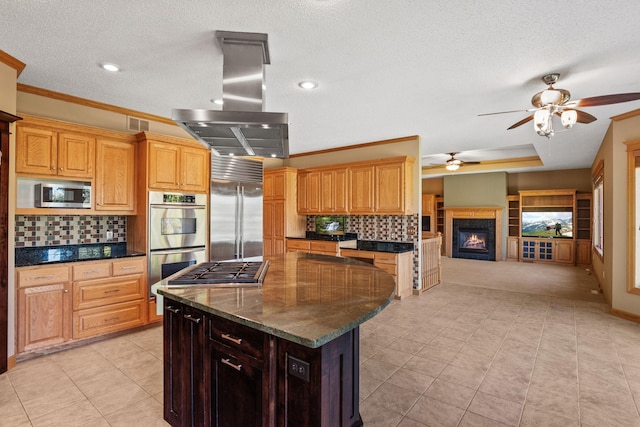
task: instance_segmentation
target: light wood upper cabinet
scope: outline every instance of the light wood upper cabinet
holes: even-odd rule
[[[135,145],[127,142],[104,140],[99,140],[97,148],[97,173],[95,190],[96,210],[101,211],[121,211],[129,214],[134,213],[136,204],[135,199],[136,194],[135,175]]]
[[[298,213],[303,214],[385,214],[404,215],[413,213],[413,159],[408,157],[393,158],[359,162],[298,170]]]
[[[422,194],[422,216],[426,216],[433,215],[435,212],[435,194]]]
[[[411,184],[411,175],[406,176],[406,162],[396,162],[387,164],[376,165],[375,170],[375,197],[376,195],[375,212],[379,214],[386,214],[411,213],[411,209],[407,209],[407,197],[411,198],[411,193],[407,194],[404,187]]]
[[[337,168],[335,169],[320,171],[320,206],[319,210],[322,213],[346,214],[348,211],[348,177],[347,168]]]
[[[186,191],[207,193],[209,189],[209,154],[207,150],[170,143],[151,141],[149,145],[149,188],[153,189]]]
[[[209,160],[209,152],[203,149],[187,147],[181,147],[181,166],[180,171],[182,179],[180,185],[180,189],[184,191],[201,192],[208,192],[210,187],[209,182],[209,171],[210,167]]]
[[[93,178],[94,168],[95,147],[96,143],[95,138],[86,135],[63,132],[59,133],[53,130],[43,128],[23,126],[17,126],[16,172],[26,174],[89,179]]]
[[[303,214],[315,214],[320,213],[320,171],[306,171],[304,172],[299,172],[297,177],[298,195],[297,199],[298,213]]]
[[[354,214],[371,214],[375,213],[375,185],[374,181],[375,173],[375,168],[371,165],[363,165],[361,166],[354,166],[349,168],[349,179],[350,183],[349,194],[349,213]]]

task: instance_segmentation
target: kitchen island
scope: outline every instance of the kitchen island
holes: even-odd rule
[[[164,296],[164,417],[171,425],[257,426],[361,426],[362,422],[359,413],[359,325],[374,316],[390,303],[394,296],[395,282],[388,273],[371,265],[350,259],[311,254],[289,253],[285,255],[264,257],[270,263],[262,286],[229,288],[190,286],[178,288],[159,287],[158,292]]]

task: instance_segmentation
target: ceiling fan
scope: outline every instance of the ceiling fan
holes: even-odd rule
[[[564,89],[557,89],[552,86],[558,82],[560,74],[553,73],[542,76],[541,80],[548,85],[548,88],[535,94],[532,98],[531,103],[536,108],[479,114],[481,116],[519,112],[532,112],[534,113],[510,126],[507,130],[513,129],[533,120],[534,128],[539,135],[550,138],[555,134],[551,120],[555,116],[559,117],[564,128],[569,129],[576,123],[588,124],[598,119],[592,115],[576,109],[580,107],[587,107],[607,105],[632,101],[640,99],[640,92],[607,95],[585,98],[579,100],[571,101],[569,91]]]
[[[455,155],[460,153],[458,152],[453,152],[449,153],[445,153],[451,157],[444,163],[446,169],[450,171],[454,171],[458,169],[463,165],[481,164],[477,161],[463,161],[455,158]]]

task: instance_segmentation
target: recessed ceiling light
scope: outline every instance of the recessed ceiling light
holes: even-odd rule
[[[115,64],[109,63],[102,63],[101,62],[100,67],[107,71],[113,72],[117,72],[120,71],[120,67]]]
[[[211,99],[210,102],[211,102],[218,105],[223,105],[223,100],[221,99]]]
[[[271,154],[271,157],[274,158],[278,155],[275,154]]]
[[[317,82],[308,80],[309,81],[302,81],[298,83],[298,86],[304,89],[311,90],[309,89],[314,89],[319,86]]]

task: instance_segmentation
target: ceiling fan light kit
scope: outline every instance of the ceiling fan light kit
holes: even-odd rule
[[[533,114],[510,126],[507,130],[513,129],[533,120],[534,129],[538,135],[550,138],[555,134],[552,121],[554,116],[559,116],[562,126],[566,129],[571,129],[577,122],[587,124],[597,120],[594,116],[574,108],[581,106],[585,107],[606,105],[632,101],[640,99],[640,93],[630,93],[607,95],[592,97],[570,102],[571,96],[569,90],[553,88],[553,85],[558,81],[560,74],[554,73],[542,76],[541,80],[548,85],[548,88],[535,94],[531,100],[534,109],[506,111],[494,113],[480,114],[480,116],[487,115],[510,113],[520,111],[533,112]]]

